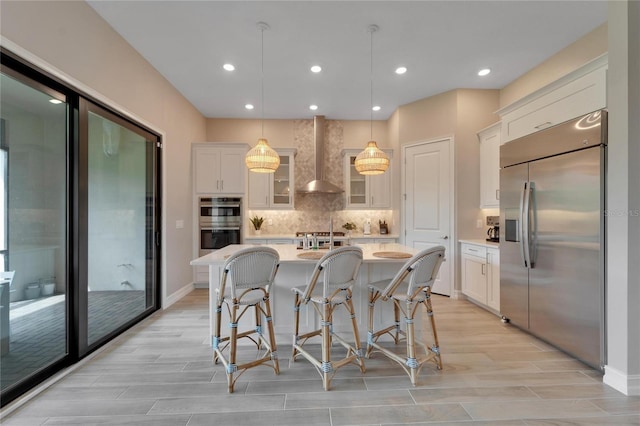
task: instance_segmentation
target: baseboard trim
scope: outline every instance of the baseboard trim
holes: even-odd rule
[[[465,300],[466,298],[467,297],[463,294],[461,290],[454,290],[453,294],[451,297],[452,299]]]
[[[636,396],[640,395],[640,375],[627,375],[620,371],[610,366],[605,366],[605,373],[603,379],[603,383],[611,387],[628,396]]]
[[[165,298],[162,308],[163,310],[166,309],[175,303],[194,290],[194,284],[195,283],[191,282],[175,292]]]

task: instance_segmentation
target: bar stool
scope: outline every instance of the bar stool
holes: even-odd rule
[[[291,290],[295,293],[294,304],[294,331],[292,360],[295,361],[298,355],[303,355],[316,369],[322,378],[324,390],[329,390],[331,381],[337,370],[350,363],[358,365],[362,373],[365,373],[364,353],[360,343],[356,317],[352,299],[352,287],[356,280],[362,260],[362,249],[354,246],[348,246],[333,250],[324,255],[316,264],[311,280],[307,286],[296,287]],[[335,308],[340,305],[344,306],[351,320],[354,339],[353,346],[333,331],[333,316]],[[320,328],[316,330],[300,335],[299,326],[300,306],[310,302],[320,320]],[[313,356],[304,346],[310,338],[321,335],[321,361]],[[331,360],[331,348],[334,340],[341,344],[346,350],[345,358],[335,361]]]
[[[444,246],[437,246],[432,248],[420,251],[406,262],[393,279],[375,282],[368,285],[369,292],[368,338],[366,355],[368,359],[374,351],[380,352],[389,358],[399,363],[411,379],[411,383],[415,386],[420,369],[427,361],[434,361],[438,369],[442,369],[442,363],[437,334],[431,301],[431,288],[438,274],[440,266],[444,259],[445,251]],[[425,307],[429,318],[434,342],[429,348],[426,343],[421,341],[416,341],[414,323],[416,311],[422,303]],[[374,331],[374,306],[379,300],[392,302],[394,311],[394,323],[378,331]],[[401,355],[379,344],[377,339],[386,334],[390,335],[397,346],[401,339],[406,340],[406,354]],[[416,349],[416,343],[424,349],[425,355],[418,356]],[[405,329],[401,329],[400,316],[401,311],[404,317]]]
[[[229,393],[233,393],[235,381],[248,369],[272,361],[275,374],[279,374],[279,367],[276,349],[276,344],[270,306],[270,292],[279,264],[279,256],[277,251],[268,247],[251,247],[239,251],[229,257],[224,264],[224,270],[217,293],[214,326],[213,348],[214,352],[214,363],[221,361],[225,367]],[[238,340],[242,338],[247,338],[255,343],[259,351],[264,347],[264,353],[256,359],[242,364],[236,364]],[[255,311],[255,329],[238,332],[238,322],[252,306]],[[222,307],[223,303],[228,308],[230,335],[221,338]],[[265,317],[268,334],[268,341],[264,336],[262,326],[263,317]]]

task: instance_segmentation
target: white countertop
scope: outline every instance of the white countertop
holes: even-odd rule
[[[398,239],[400,235],[394,234],[372,234],[366,235],[359,233],[352,233],[350,237],[346,236],[334,236],[334,240],[339,241],[344,241],[350,238],[353,239]],[[246,240],[253,240],[276,239],[283,239],[300,240],[304,237],[296,237],[295,234],[269,234],[263,233],[259,235],[252,234],[242,237]],[[328,236],[324,236],[321,238],[329,238]]]
[[[387,244],[355,244],[363,249],[363,263],[395,263],[404,262],[409,259],[396,259],[374,257],[372,253],[385,251],[388,252],[403,252],[413,255],[421,250],[395,243],[389,243]],[[249,247],[254,247],[256,245],[244,244],[238,245],[230,245],[214,252],[193,260],[189,263],[194,266],[203,265],[219,265],[223,264],[227,257],[241,249]],[[280,258],[280,263],[306,263],[315,264],[318,260],[310,259],[302,259],[296,256],[301,253],[306,251],[298,249],[296,244],[278,244],[276,245],[265,245],[278,251]],[[328,250],[317,250],[322,253],[326,253]],[[313,250],[306,250],[307,253]]]
[[[495,242],[492,242],[480,239],[460,239],[459,242],[461,243],[472,244],[482,246],[489,248],[499,248],[499,243]]]

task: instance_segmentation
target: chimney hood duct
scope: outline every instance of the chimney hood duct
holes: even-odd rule
[[[314,116],[314,136],[315,158],[315,179],[311,181],[297,191],[300,193],[323,193],[333,194],[345,192],[344,190],[337,186],[325,180],[324,175],[324,135],[325,121],[324,116],[318,115],[320,116]]]

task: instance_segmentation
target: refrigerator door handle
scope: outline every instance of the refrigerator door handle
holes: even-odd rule
[[[523,240],[522,244],[524,251],[524,260],[525,266],[529,268],[531,267],[530,244],[530,239],[531,235],[530,230],[530,211],[531,189],[530,184],[528,181],[525,185],[525,188],[523,192],[523,201],[524,205],[522,211],[522,223]]]
[[[522,190],[520,195],[519,216],[518,239],[519,243],[519,247],[522,261],[523,261],[524,267],[528,267],[527,260],[525,254],[525,244],[526,246],[525,235],[526,235],[525,230],[527,229],[525,226],[525,198],[527,190],[527,182],[524,182],[524,186]]]
[[[528,234],[527,238],[528,248],[528,259],[529,267],[533,269],[535,267],[537,240],[537,221],[536,210],[537,212],[535,189],[536,189],[535,182],[531,181],[529,183],[528,206],[527,210],[528,220]]]

